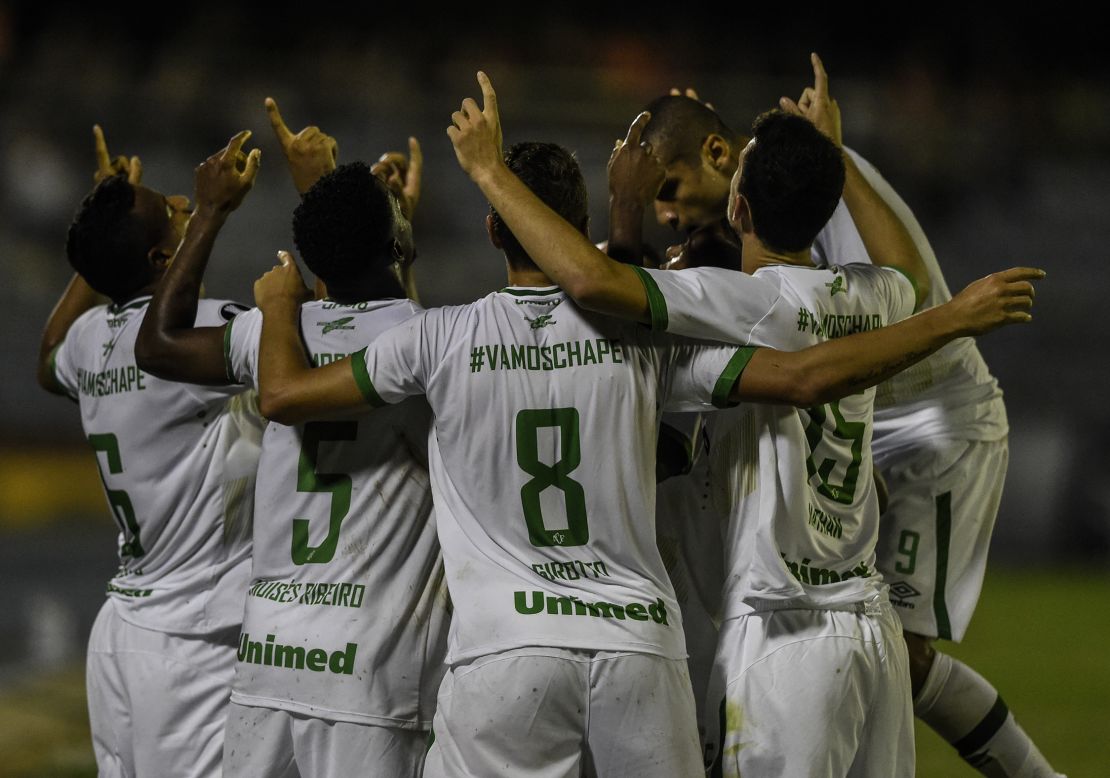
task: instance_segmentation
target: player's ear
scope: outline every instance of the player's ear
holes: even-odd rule
[[[721,172],[726,172],[730,174],[735,165],[735,160],[731,144],[722,136],[716,133],[711,133],[704,141],[701,149],[702,157],[709,166]]]
[[[754,233],[754,228],[749,203],[743,195],[737,194],[730,203],[729,216],[730,223],[739,234]]]
[[[394,262],[404,262],[406,259],[403,246],[399,240],[394,239],[391,244],[390,248],[392,260]]]
[[[497,250],[503,250],[503,245],[501,240],[496,231],[494,218],[492,214],[486,216],[486,224],[487,232],[491,243]]]
[[[153,269],[160,271],[164,271],[170,264],[174,255],[174,251],[161,247],[154,247],[149,250],[147,254],[147,258]]]

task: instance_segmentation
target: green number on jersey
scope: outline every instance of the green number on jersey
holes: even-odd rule
[[[313,563],[326,563],[331,561],[337,548],[341,525],[350,508],[352,492],[352,482],[350,476],[344,473],[321,473],[316,471],[320,444],[325,441],[354,441],[357,437],[357,422],[349,421],[307,423],[304,427],[298,467],[297,492],[321,493],[326,492],[331,494],[330,516],[328,534],[321,544],[314,547],[309,545],[309,519],[294,519],[291,550],[292,561],[298,565]]]
[[[911,530],[903,530],[899,538],[898,553],[907,557],[907,563],[897,562],[895,566],[896,571],[903,574],[912,574],[916,566],[916,559],[920,538],[919,533]]]
[[[145,552],[140,541],[140,530],[131,500],[126,491],[110,489],[97,456],[98,468],[113,514],[124,538],[120,551],[121,557],[140,558]],[[88,440],[93,449],[106,455],[109,474],[118,474],[123,472],[122,460],[117,437],[113,433],[89,434]]]
[[[840,410],[838,401],[827,405],[835,422],[835,428],[827,430],[824,425],[828,417],[824,406],[818,406],[807,410],[810,420],[805,431],[810,453],[807,459],[808,477],[818,476],[820,483],[817,488],[821,494],[841,504],[851,505],[854,499],[861,459],[863,442],[866,426],[865,422],[849,422],[845,420]],[[829,477],[837,461],[826,457],[819,465],[815,459],[817,447],[826,431],[834,438],[851,442],[851,460],[847,465],[843,482],[838,485],[830,482]]]
[[[533,478],[521,487],[521,500],[530,542],[536,546],[577,546],[587,544],[589,537],[584,491],[582,485],[568,476],[579,466],[581,460],[579,426],[579,412],[574,408],[521,410],[516,417],[517,462],[521,469]],[[548,530],[542,515],[540,494],[550,486],[563,491],[567,521],[567,529]],[[561,459],[551,465],[539,461],[537,430],[542,427],[555,427],[559,429]]]

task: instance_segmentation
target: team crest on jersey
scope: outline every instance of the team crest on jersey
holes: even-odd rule
[[[322,334],[325,335],[335,330],[355,330],[354,326],[350,324],[354,319],[353,315],[326,322],[317,322],[317,325],[322,327]]]
[[[556,321],[552,319],[552,314],[545,314],[532,319],[525,319],[529,321],[531,329],[537,329],[557,323]]]
[[[840,292],[847,293],[846,284],[843,276],[838,275],[833,282],[827,283],[824,285],[829,288],[830,293],[830,297],[834,297],[836,293]]]

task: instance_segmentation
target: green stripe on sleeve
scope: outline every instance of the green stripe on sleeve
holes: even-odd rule
[[[365,348],[351,355],[351,361],[354,378],[359,389],[367,403],[373,407],[381,407],[387,404],[377,392],[369,376],[366,364],[366,350]]]
[[[938,637],[947,640],[951,640],[951,627],[945,597],[951,528],[951,491],[936,496],[936,572],[934,584],[933,605]]]
[[[651,322],[651,329],[655,331],[666,331],[669,323],[669,316],[666,301],[654,278],[642,268],[636,266],[632,266],[644,287],[648,300]]]
[[[238,383],[233,367],[231,357],[231,345],[232,327],[235,319],[231,319],[224,325],[223,346],[223,350],[225,373],[228,380],[232,383]]]
[[[712,398],[713,405],[719,408],[728,408],[735,404],[730,399],[731,392],[758,347],[740,347],[730,359],[714,387]]]

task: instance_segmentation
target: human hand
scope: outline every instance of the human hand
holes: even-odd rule
[[[312,291],[307,288],[299,269],[292,255],[285,251],[278,251],[279,263],[254,282],[254,296],[257,307],[265,314],[297,311],[300,305],[313,299]]]
[[[371,168],[372,173],[378,176],[397,196],[403,214],[411,221],[420,197],[421,190],[423,158],[420,145],[416,137],[410,137],[408,140],[409,150],[408,158],[401,152],[393,151],[384,153]]]
[[[126,157],[121,155],[113,159],[109,156],[103,131],[99,124],[95,124],[93,128],[94,142],[94,150],[97,168],[94,174],[94,183],[98,184],[105,179],[120,174],[126,175],[129,182],[134,186],[141,182],[142,166],[138,156]]]
[[[829,97],[828,88],[828,77],[821,60],[816,53],[811,53],[811,62],[814,73],[814,86],[805,88],[797,103],[786,97],[780,98],[780,107],[786,112],[809,119],[819,130],[827,136],[839,147],[843,146],[840,110],[837,101]]]
[[[1017,267],[995,273],[972,283],[945,304],[962,335],[980,335],[1006,325],[1032,321],[1032,316],[1028,311],[1032,308],[1035,296],[1035,289],[1032,282],[1043,279],[1046,275],[1043,270],[1026,267]]]
[[[322,132],[317,126],[309,126],[294,134],[287,127],[273,98],[266,97],[265,105],[270,122],[285,157],[297,191],[302,194],[308,191],[316,181],[336,168],[338,151],[336,139]]]
[[[694,88],[688,86],[685,90],[681,90],[676,87],[672,87],[669,92],[669,96],[684,96],[699,102],[711,110],[715,110],[715,108],[711,102],[701,100],[698,94]]]
[[[446,129],[453,146],[460,166],[475,182],[484,174],[504,164],[502,149],[502,135],[496,94],[488,77],[484,72],[479,71],[477,77],[483,96],[483,106],[481,110],[472,98],[464,99],[460,109],[452,114],[452,126]]]
[[[261,150],[256,148],[244,155],[242,147],[252,134],[248,129],[234,135],[226,147],[208,158],[195,169],[195,199],[198,210],[226,214],[236,209],[253,186],[260,164]]]
[[[623,140],[618,139],[608,162],[608,180],[611,197],[622,199],[646,208],[657,196],[665,178],[665,168],[654,154],[650,143],[641,140],[642,131],[651,119],[651,113],[643,112],[636,117]]]

